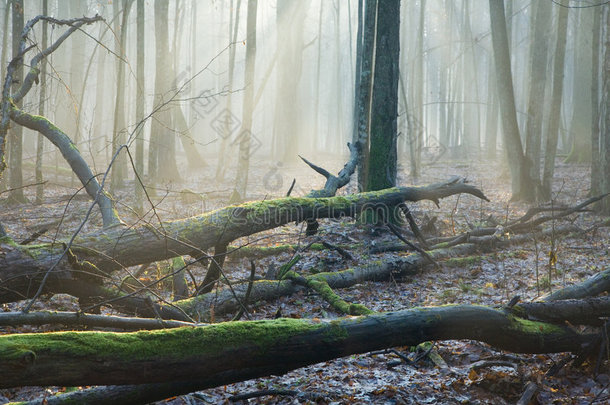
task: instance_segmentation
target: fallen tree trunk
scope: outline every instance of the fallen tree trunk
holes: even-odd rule
[[[162,383],[198,380],[198,390],[272,374],[281,374],[296,368],[352,354],[405,345],[413,346],[428,340],[471,339],[482,341],[500,349],[524,353],[577,352],[594,341],[596,334],[581,334],[568,327],[521,319],[506,311],[482,306],[458,305],[432,308],[420,308],[331,321],[284,319],[264,321],[231,322],[199,327],[188,327],[155,331],[122,333],[102,332],[68,332],[8,335],[0,337],[0,388],[34,385],[80,386],[87,385]]]
[[[362,265],[335,272],[321,272],[314,276],[328,283],[331,288],[347,288],[366,281],[382,281],[393,277],[397,278],[414,275],[426,268],[430,263],[426,257],[419,253],[415,253],[408,256],[396,256],[380,260],[372,260],[367,264]],[[201,323],[210,321],[211,311],[216,316],[220,316],[237,311],[245,300],[247,285],[242,283],[227,288],[172,303]],[[487,252],[497,248],[507,247],[516,244],[531,241],[531,235],[518,235],[510,238],[490,236],[470,239],[477,239],[477,243],[464,243],[458,246],[447,248],[439,248],[427,253],[433,260],[440,260],[480,252]],[[259,302],[270,301],[301,291],[304,287],[298,285],[292,281],[287,280],[261,280],[253,282],[248,304]],[[578,231],[576,227],[569,225],[558,227],[552,231],[556,235]],[[549,232],[540,232],[540,236],[548,236]]]
[[[440,199],[456,194],[465,193],[487,200],[483,193],[475,187],[465,184],[462,179],[454,178],[446,182],[420,187],[402,187],[338,197],[318,198],[300,198],[292,197],[235,205],[186,219],[164,222],[155,227],[148,225],[130,228],[112,228],[77,239],[73,250],[81,260],[88,260],[95,264],[103,271],[109,271],[124,267],[166,259],[181,255],[201,256],[201,252],[216,246],[226,245],[237,239],[281,226],[293,222],[302,222],[310,219],[354,217],[367,210],[380,210],[395,207],[406,200],[411,201],[431,200],[438,203]]]
[[[415,201],[426,199],[438,202],[442,198],[461,193],[467,193],[488,200],[480,190],[455,178],[446,182],[420,187],[404,187],[340,197],[322,198],[285,198],[232,206],[186,219],[164,222],[155,227],[148,225],[133,227],[112,227],[99,232],[79,237],[75,240],[71,250],[74,260],[61,259],[66,246],[62,244],[29,246],[25,247],[14,244],[7,238],[0,240],[0,303],[33,297],[47,271],[55,262],[59,263],[48,277],[43,292],[60,292],[63,281],[75,279],[100,282],[101,278],[120,268],[167,259],[182,255],[206,256],[205,251],[212,247],[227,244],[236,239],[274,228],[295,221],[324,218],[353,217],[366,210],[376,210],[394,207],[406,200]]]

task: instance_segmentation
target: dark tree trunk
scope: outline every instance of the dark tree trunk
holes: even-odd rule
[[[530,170],[531,164],[524,154],[517,120],[508,39],[507,30],[503,0],[489,0],[491,25],[494,59],[496,74],[496,85],[498,93],[503,129],[504,142],[511,174],[513,199],[535,200],[535,186],[530,177]]]
[[[373,61],[375,45],[375,39],[377,8],[378,0],[365,0],[365,6],[364,19],[359,21],[359,29],[362,33],[358,40],[360,47],[360,51],[357,57],[360,65],[358,81],[357,97],[355,108],[354,124],[356,128],[353,142],[360,151],[360,156],[358,168],[358,187],[359,191],[364,191],[367,186],[367,182],[369,159],[369,146],[371,99],[373,88]]]
[[[101,332],[65,332],[0,336],[0,387],[5,388],[32,385],[78,386],[89,385],[160,383],[198,380],[198,390],[272,374],[280,375],[296,368],[354,354],[398,346],[414,346],[428,340],[469,339],[483,341],[499,349],[525,353],[577,352],[594,341],[596,334],[581,334],[568,327],[521,319],[503,310],[480,306],[458,305],[433,308],[420,308],[324,322],[309,320],[284,319],[249,322],[233,322],[193,328],[186,327],[168,330],[123,333]]]
[[[378,3],[375,55],[375,62],[371,111],[369,163],[366,190],[378,190],[395,186],[397,171],[397,121],[400,39],[400,0],[385,0]]]

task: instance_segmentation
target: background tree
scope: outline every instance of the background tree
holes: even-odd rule
[[[154,5],[155,35],[155,87],[154,108],[157,112],[151,126],[151,132],[148,165],[149,175],[151,179],[175,180],[180,178],[176,161],[176,152],[175,131],[172,125],[172,116],[169,101],[173,94],[170,90],[172,86],[170,73],[171,69],[172,58],[168,57],[169,53],[168,23],[169,15],[169,0],[155,0]]]
[[[610,193],[610,7],[604,7],[601,19],[601,42],[603,50],[603,56],[601,68],[601,89],[600,93],[601,97],[599,105],[599,161],[600,171],[601,175],[597,178],[598,184],[596,188],[601,193]],[[599,208],[600,212],[606,215],[610,215],[610,202],[608,197],[599,203]]]
[[[277,34],[276,97],[273,132],[274,146],[274,154],[280,161],[287,162],[293,159],[299,153],[298,148],[300,136],[301,121],[299,117],[299,96],[298,89],[302,73],[303,41],[303,34],[305,22],[305,16],[310,0],[278,0],[276,14]],[[292,102],[285,102],[285,100],[292,100]]]
[[[23,191],[22,157],[23,151],[23,128],[20,126],[15,126],[10,130],[8,143],[10,147],[9,154],[9,183],[11,190],[9,194],[9,199],[16,203],[22,203],[26,201]],[[19,53],[21,34],[24,27],[24,4],[23,0],[12,0],[12,59],[16,58]],[[23,62],[20,62],[14,72],[13,85],[13,91],[18,90],[23,79]],[[18,108],[23,107],[23,100],[16,103]]]
[[[542,127],[544,111],[547,67],[547,59],[551,14],[551,4],[545,1],[535,2],[534,23],[533,21],[534,33],[533,42],[531,47],[529,89],[529,96],[526,132],[525,136],[526,142],[526,158],[532,163],[530,175],[532,179],[540,179],[541,144],[542,136]]]
[[[356,99],[354,103],[354,116],[353,125],[354,129],[353,138],[353,143],[358,146],[361,155],[358,165],[358,189],[362,191],[367,187],[367,181],[369,154],[369,143],[371,98],[373,87],[373,66],[375,47],[375,37],[377,13],[377,0],[364,0],[364,16],[359,11],[357,47],[357,52],[358,68],[356,74]]]
[[[129,15],[133,0],[122,0],[121,5],[121,14],[119,30],[119,40],[116,46],[116,53],[122,57],[117,59],[116,64],[117,75],[116,84],[116,96],[114,112],[114,121],[112,137],[112,150],[114,154],[119,147],[125,143],[126,139],[126,118],[125,91],[126,87],[125,72],[125,68],[127,52],[127,38]],[[124,152],[119,155],[112,168],[112,174],[111,191],[113,192],[117,189],[122,187],[126,173],[127,165],[125,153]]]
[[[37,184],[36,189],[36,204],[43,204],[43,193],[44,189],[43,182],[43,172],[42,168],[43,164],[44,142],[44,137],[42,134],[38,134],[37,141],[36,159],[35,168],[35,179]],[[41,64],[39,102],[38,114],[41,116],[45,116],[45,106],[47,94],[47,61],[43,60]],[[42,21],[42,32],[41,45],[42,49],[46,49],[48,45],[48,25],[47,21]],[[48,0],[42,0],[42,15],[48,15]]]
[[[139,125],[136,131],[136,138],[135,143],[136,147],[135,156],[136,169],[137,175],[143,178],[144,174],[144,136],[145,92],[144,90],[146,77],[145,74],[145,47],[146,43],[145,30],[145,7],[144,0],[137,0],[137,62],[136,113],[136,119]],[[143,209],[143,187],[136,177],[134,184],[135,184],[136,207],[135,208],[137,212],[142,213]]]
[[[555,166],[555,158],[557,150],[559,134],[559,127],[561,119],[561,112],[564,78],[566,47],[566,43],[568,24],[568,7],[563,7],[559,7],[557,21],[557,35],[554,56],[554,62],[552,84],[551,103],[547,130],[545,134],[546,145],[543,174],[542,183],[542,194],[545,199],[551,199],[552,184]],[[567,2],[564,0],[561,4],[566,6]]]
[[[508,39],[504,6],[504,0],[489,0],[491,31],[492,35],[497,89],[502,119],[504,141],[510,169],[513,199],[533,200],[536,196],[536,185],[530,177],[530,171],[531,165],[524,153],[517,120]]]
[[[256,45],[257,13],[258,9],[257,4],[257,0],[248,0],[247,23],[246,56],[246,65],[244,75],[245,90],[244,90],[241,125],[239,135],[239,158],[234,189],[230,201],[235,202],[245,201],[246,197],[250,157],[250,146],[253,114],[254,78],[256,55]]]

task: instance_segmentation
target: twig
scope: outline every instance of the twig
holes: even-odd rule
[[[279,395],[284,396],[295,396],[299,394],[299,392],[295,390],[287,390],[271,389],[266,390],[262,390],[236,395],[229,397],[229,401],[233,402],[255,398],[263,396]]]
[[[337,251],[344,259],[349,260],[354,260],[353,256],[348,252],[344,249],[339,246],[337,246],[325,241],[321,241],[322,245],[327,248],[333,250]]]
[[[290,187],[289,188],[286,194],[286,197],[289,197],[291,194],[296,183],[296,178],[293,178],[293,180]]]
[[[517,400],[517,405],[525,405],[529,404],[530,400],[532,399],[538,388],[536,383],[535,383],[531,381],[526,385],[526,387],[522,395],[518,401]]]
[[[391,223],[387,223],[386,226],[387,225],[391,232],[395,234],[399,239],[409,246],[414,249],[425,257],[429,262],[437,267],[439,267],[438,263],[424,250],[409,241],[401,235],[399,231],[395,225]]]
[[[88,314],[75,312],[31,312],[27,313],[17,312],[10,312],[0,313],[0,325],[5,326],[39,325],[52,324],[61,324],[69,326],[81,326],[111,328],[125,330],[158,329],[202,325],[193,323],[173,320],[164,320],[149,318],[121,317],[117,316]]]
[[[243,303],[240,308],[238,312],[233,319],[233,321],[239,320],[245,312],[250,320],[250,316],[247,311],[247,307],[248,303],[255,277],[255,273],[256,267],[254,261],[250,260],[251,267],[251,271],[248,285],[246,293],[244,297]]]
[[[407,205],[403,202],[398,206],[401,210],[405,216],[413,232],[424,248],[425,249],[430,249],[425,238],[419,228],[410,210]]]

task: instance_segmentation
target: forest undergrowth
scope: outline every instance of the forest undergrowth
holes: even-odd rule
[[[343,358],[298,369],[283,375],[246,381],[171,399],[170,404],[220,403],[239,400],[234,395],[257,393],[252,400],[243,399],[241,403],[395,403],[399,404],[448,403],[500,404],[517,402],[529,381],[537,382],[536,403],[579,404],[610,402],[610,375],[608,360],[597,370],[595,362],[574,366],[567,362],[554,377],[544,375],[554,366],[572,357],[568,354],[528,355],[500,352],[483,343],[471,341],[444,341],[413,351],[406,347]],[[453,304],[506,305],[515,295],[525,302],[590,277],[609,266],[610,229],[596,226],[603,219],[589,212],[569,216],[568,220],[585,232],[538,239],[486,253],[440,261],[438,267],[429,266],[422,272],[406,279],[364,283],[336,292],[347,302],[362,304],[374,311],[390,311],[422,306]],[[253,258],[257,276],[261,277],[289,261],[299,249],[302,259],[292,268],[300,273],[339,270],[407,252],[370,253],[369,248],[386,242],[401,243],[389,230],[359,224],[348,218],[339,220],[323,220],[317,235],[305,236],[305,224],[292,224],[235,241],[234,246],[263,247],[291,244],[298,247],[276,255]],[[522,216],[532,205],[510,201],[510,182],[507,170],[491,162],[451,161],[424,166],[417,184],[427,184],[444,180],[454,175],[465,177],[486,194],[491,202],[484,202],[467,195],[455,196],[442,200],[439,209],[430,201],[409,206],[420,226],[440,236],[452,236],[482,224],[501,223]],[[75,183],[65,174],[56,176],[50,174],[46,185],[44,205],[9,205],[0,193],[0,220],[17,240],[23,240],[44,228],[48,229],[38,240],[44,242],[67,237],[82,221],[90,203],[82,191],[74,197]],[[232,172],[228,172],[224,181],[214,181],[214,161],[209,166],[194,174],[181,184],[161,184],[147,190],[156,207],[139,219],[129,207],[133,205],[131,189],[116,194],[119,212],[125,222],[165,220],[193,215],[229,204]],[[323,180],[302,163],[284,166],[262,163],[252,168],[248,200],[258,200],[284,196],[294,178],[296,182],[292,196],[303,196],[312,189],[322,188]],[[269,319],[279,316],[297,318],[333,318],[341,316],[316,294],[302,292],[274,302],[251,306],[251,319]],[[559,164],[555,173],[554,206],[572,206],[588,198],[590,172],[586,165]],[[43,296],[32,309],[77,311],[77,301],[68,295]],[[246,280],[250,275],[250,258],[229,258],[224,265],[224,272],[233,280]],[[41,397],[44,388],[0,390],[0,403]],[[0,327],[0,334],[57,330],[58,326],[24,327]],[[141,275],[141,281],[150,282],[163,275],[162,265],[150,266]],[[343,247],[350,255],[331,249],[313,251],[304,249],[315,241]],[[331,172],[337,172],[343,164],[339,159],[320,163]],[[101,218],[94,216],[82,232],[91,232],[101,225]],[[404,167],[399,172],[399,185],[414,184]],[[203,278],[205,267],[197,265],[190,268],[194,277]],[[3,304],[3,311],[18,311],[23,303]],[[338,194],[354,193],[355,188],[351,183]],[[32,186],[24,191],[32,202],[35,190]],[[231,320],[234,314],[217,317],[216,322]],[[167,285],[158,284],[158,293],[165,293]],[[45,388],[50,394],[66,389]]]

